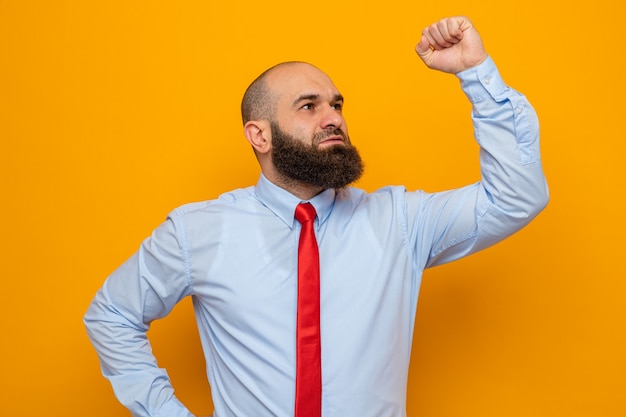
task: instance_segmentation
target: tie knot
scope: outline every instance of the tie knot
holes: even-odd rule
[[[316,216],[316,211],[313,205],[309,203],[300,203],[296,208],[295,212],[295,216],[298,221],[302,224],[308,221],[314,220]]]

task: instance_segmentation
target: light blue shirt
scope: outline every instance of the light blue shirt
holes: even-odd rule
[[[319,214],[314,224],[321,258],[321,324],[323,396],[323,417],[405,417],[406,389],[415,315],[423,269],[474,253],[514,233],[528,223],[547,203],[548,195],[539,157],[539,131],[535,112],[524,97],[504,84],[491,58],[480,65],[458,74],[463,90],[472,103],[475,135],[480,147],[482,181],[460,189],[437,193],[409,192],[402,187],[386,187],[370,194],[354,188],[327,190],[310,200]],[[192,296],[215,407],[213,417],[292,417],[294,406],[297,252],[300,224],[293,218],[299,199],[261,176],[256,186],[229,192],[214,200],[179,207],[142,244],[139,251],[110,276],[95,297],[85,317],[88,332],[99,355],[104,375],[110,380],[119,400],[137,416],[193,416],[176,398],[165,370],[158,368],[145,335],[152,321],[166,316],[183,297]]]

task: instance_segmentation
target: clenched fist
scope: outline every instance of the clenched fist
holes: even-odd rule
[[[483,62],[488,56],[483,46],[480,36],[467,17],[449,17],[441,20],[425,28],[422,33],[422,38],[415,48],[418,55],[429,68],[455,74],[475,66]]]

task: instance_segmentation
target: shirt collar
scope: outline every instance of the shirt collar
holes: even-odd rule
[[[272,183],[262,173],[255,188],[255,193],[260,202],[269,209],[291,228],[293,228],[295,219],[294,216],[296,206],[300,203],[306,201],[300,199],[286,190]],[[317,214],[317,220],[318,224],[324,223],[329,216],[335,200],[336,193],[334,189],[327,189],[306,202],[310,203],[315,207]]]

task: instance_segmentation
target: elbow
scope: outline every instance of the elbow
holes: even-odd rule
[[[494,212],[499,219],[502,225],[508,224],[511,228],[518,230],[528,224],[544,210],[549,201],[549,193],[546,181],[536,183],[528,183],[515,187],[509,188],[504,193],[500,188],[499,193],[491,193],[487,192],[487,197],[490,202],[491,206],[495,208]]]
[[[513,217],[518,218],[523,224],[527,224],[540,214],[546,207],[549,201],[549,194],[547,186],[545,185],[536,188],[530,192],[525,192],[525,198],[518,199],[518,206],[516,210],[514,209],[508,212]]]
[[[90,305],[87,311],[83,317],[83,324],[85,328],[90,339],[93,340],[95,335],[101,327],[98,308],[94,300]]]
[[[535,217],[545,209],[550,199],[549,190],[546,182],[544,181],[541,187],[537,187],[536,191],[533,194],[533,198],[529,205],[530,207],[529,214],[530,214],[529,218],[531,219]]]
[[[532,192],[527,194],[527,197],[519,207],[519,209],[509,213],[515,222],[519,223],[519,227],[521,228],[525,226],[535,219],[546,207],[550,199],[547,186],[544,185],[543,187],[539,187]]]

